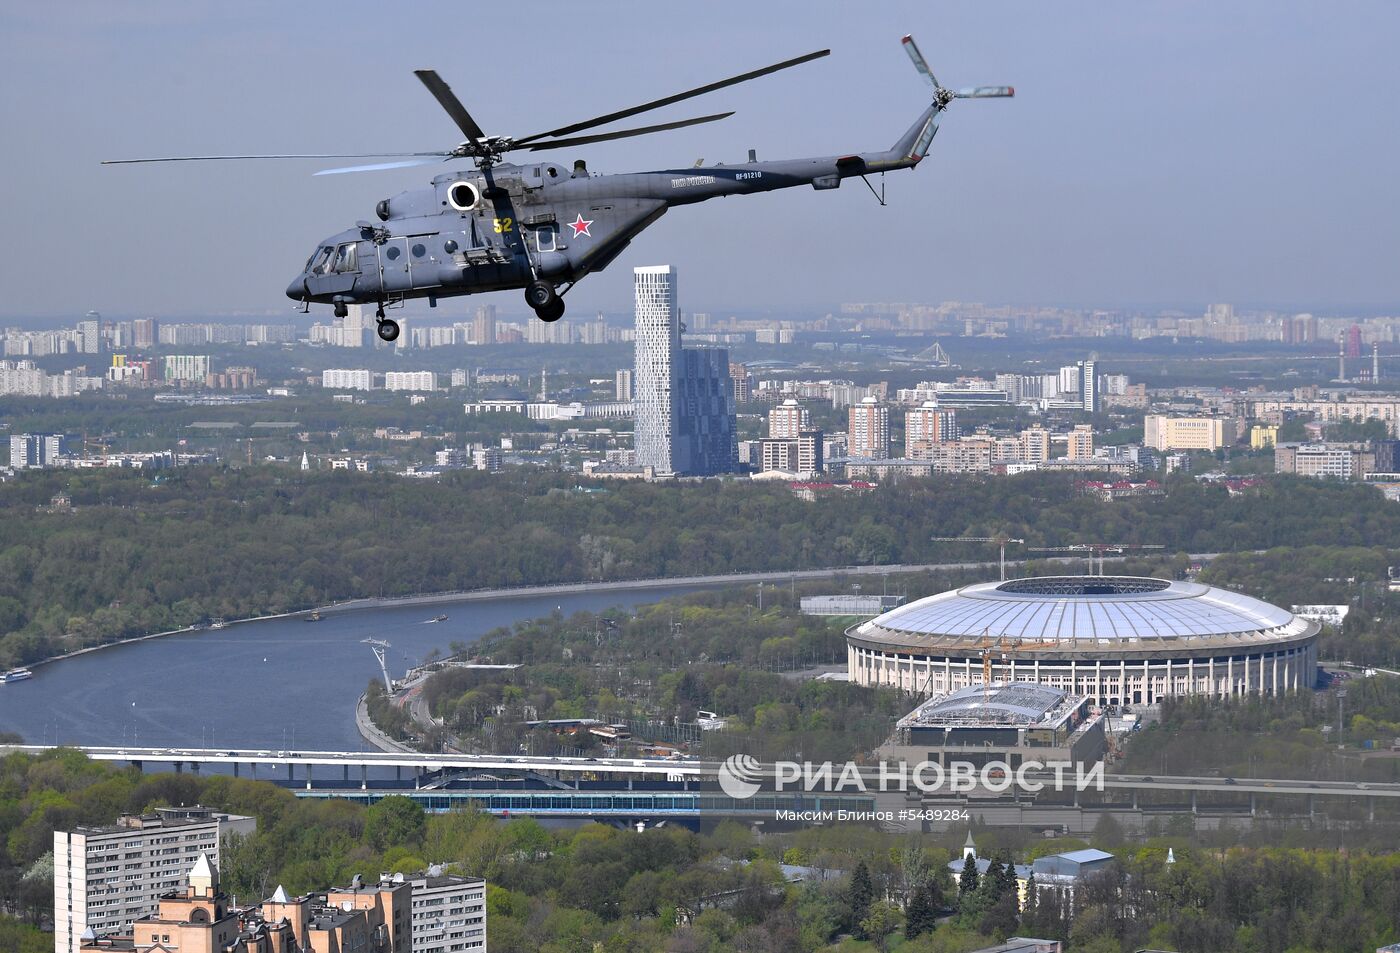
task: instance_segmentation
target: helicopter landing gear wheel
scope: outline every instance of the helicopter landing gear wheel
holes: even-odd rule
[[[554,287],[549,283],[538,279],[531,282],[525,289],[525,299],[528,305],[538,313],[543,309],[550,306],[559,299]]]
[[[386,342],[393,342],[399,337],[400,329],[398,323],[392,319],[380,318],[377,325],[377,333],[380,339]]]
[[[551,303],[535,309],[536,314],[539,319],[545,322],[553,322],[559,320],[565,312],[565,304],[562,298],[556,295]]]

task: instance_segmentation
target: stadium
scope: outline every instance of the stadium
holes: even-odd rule
[[[976,584],[917,600],[847,629],[849,678],[856,684],[894,687],[927,697],[981,684],[1037,683],[1089,698],[1099,705],[1152,704],[1165,698],[1196,695],[1220,698],[1249,694],[1270,695],[1311,687],[1315,681],[1319,625],[1284,609],[1238,593],[1196,583],[1137,577],[1061,575]]]

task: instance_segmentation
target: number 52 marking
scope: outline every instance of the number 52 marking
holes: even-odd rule
[[[494,230],[497,234],[509,232],[513,232],[513,218],[510,217],[494,218]]]

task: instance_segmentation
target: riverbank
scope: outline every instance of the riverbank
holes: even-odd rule
[[[709,587],[818,579],[847,575],[894,575],[932,570],[985,567],[995,563],[946,564],[842,567],[828,569],[795,570],[766,573],[745,573],[679,577],[663,577],[605,582],[568,583],[431,593],[394,597],[372,597],[340,601],[316,608],[322,616],[363,610],[532,598],[548,595],[565,595],[606,591],[625,592],[688,586]],[[211,631],[207,626],[191,626],[110,641],[28,663],[30,669],[102,651],[167,637]],[[312,608],[224,621],[224,627],[308,616]]]

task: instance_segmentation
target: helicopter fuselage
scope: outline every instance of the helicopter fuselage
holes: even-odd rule
[[[528,287],[533,281],[568,287],[590,273],[605,269],[640,232],[671,208],[731,195],[742,195],[800,186],[834,190],[844,178],[915,166],[924,155],[939,108],[935,102],[891,149],[880,152],[593,176],[580,164],[572,171],[551,162],[524,165],[498,164],[435,176],[430,188],[405,191],[377,204],[377,222],[364,221],[321,242],[303,270],[288,286],[287,295],[298,302],[334,305],[338,313],[351,304],[375,304],[381,308],[415,298],[427,298],[432,306],[439,298]]]

